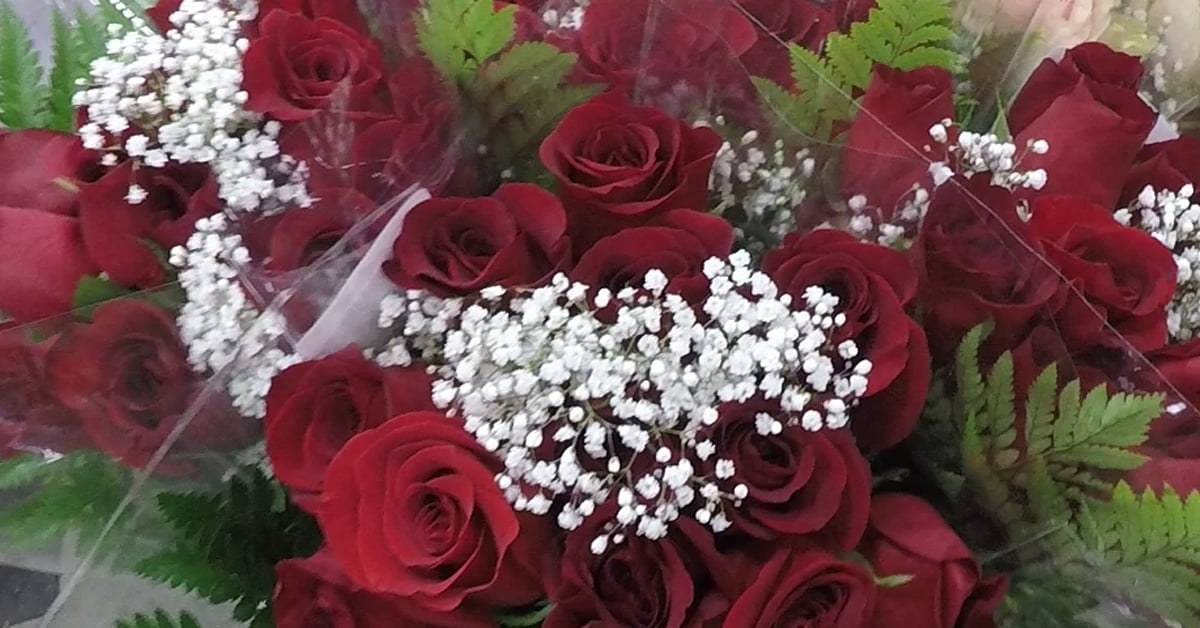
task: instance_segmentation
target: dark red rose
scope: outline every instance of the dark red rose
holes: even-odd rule
[[[276,10],[265,16],[260,26],[260,35],[251,42],[243,61],[244,76],[243,85],[248,94],[247,109],[286,122],[309,120],[324,111],[352,117],[379,110],[378,91],[383,82],[384,62],[377,45],[373,40],[336,20],[322,17],[314,19],[302,15]]]
[[[99,155],[84,149],[77,136],[44,130],[0,131],[0,311],[17,321],[28,322],[70,310],[76,285],[81,277],[97,273],[98,269],[87,253],[77,216],[79,185],[99,177]]]
[[[862,628],[870,625],[876,594],[876,587],[871,574],[859,564],[844,561],[825,551],[816,549],[800,550],[781,548],[763,564],[748,587],[734,603],[723,624],[723,628],[767,627],[810,628]]]
[[[750,491],[740,507],[729,510],[727,514],[736,529],[755,537],[769,540],[784,536],[798,537],[820,533],[841,549],[851,549],[865,530],[870,501],[871,477],[867,464],[847,430],[808,431],[799,426],[784,425],[782,434],[763,436],[756,430],[756,417],[761,414],[780,416],[778,403],[753,401],[723,404],[710,438],[716,447],[716,455],[708,460],[708,467],[718,458],[734,461],[738,481]]]
[[[442,189],[453,173],[458,155],[453,98],[435,68],[423,58],[413,58],[402,63],[392,75],[389,82],[393,106],[392,116],[369,126],[355,136],[352,148],[352,168],[350,174],[355,186],[376,200],[384,200],[414,184],[420,184],[435,194]]]
[[[543,624],[543,628],[577,628],[583,626],[599,628],[637,627],[642,628],[689,628],[715,625],[727,610],[736,587],[725,559],[717,553],[711,532],[693,520],[682,518],[672,523],[673,528],[666,538],[654,541],[629,533],[621,543],[610,543],[604,553],[596,554],[590,549],[594,538],[606,532],[601,527],[612,518],[615,504],[599,509],[578,528],[567,535],[562,557],[547,574],[547,587],[553,608]]]
[[[287,13],[298,14],[312,19],[327,18],[335,20],[361,33],[368,34],[369,30],[357,2],[350,0],[260,0],[257,4],[257,19],[247,26],[248,35],[252,37],[258,35],[258,27],[267,16],[277,10]]]
[[[887,494],[874,497],[871,512],[871,525],[859,550],[872,566],[877,577],[903,575],[912,578],[899,586],[878,588],[874,619],[870,626],[877,628],[894,628],[898,626],[919,626],[931,628],[995,628],[993,614],[1007,591],[1007,577],[984,577],[973,554],[931,506],[919,498],[901,494]]]
[[[1162,392],[1166,395],[1165,407],[1169,409],[1152,422],[1149,437],[1146,446],[1154,457],[1185,458],[1200,459],[1200,380],[1200,338],[1183,343],[1168,345],[1145,355],[1148,364],[1138,364],[1130,378],[1139,390]]]
[[[92,321],[67,330],[46,356],[46,370],[57,399],[80,415],[85,429],[101,450],[137,468],[147,464],[185,416],[190,420],[171,452],[221,451],[247,445],[249,431],[241,420],[223,400],[196,400],[203,381],[192,371],[174,321],[168,313],[142,300],[125,299],[106,302],[95,309]],[[189,467],[166,463],[160,470],[186,472]],[[193,413],[192,406],[202,404]]]
[[[860,444],[869,449],[881,449],[897,444],[911,433],[922,410],[930,379],[929,352],[924,330],[904,312],[917,294],[918,278],[905,255],[889,248],[861,242],[847,233],[829,229],[820,229],[809,232],[789,234],[780,247],[768,252],[764,258],[763,269],[783,291],[799,300],[808,286],[819,285],[837,296],[848,321],[835,333],[834,342],[854,339],[861,355],[873,363],[866,396],[854,415],[851,427]]]
[[[1186,496],[1200,489],[1200,459],[1192,457],[1187,458],[1153,457],[1131,472],[1124,478],[1134,491],[1141,492],[1149,489],[1159,493],[1166,487],[1171,487],[1177,495]]]
[[[931,67],[905,72],[881,66],[876,69],[861,103],[863,110],[849,125],[840,173],[842,195],[847,199],[857,195],[863,195],[871,207],[878,208],[883,221],[890,221],[916,186],[931,190],[933,182],[929,173],[929,162],[945,160],[945,145],[936,143],[930,136],[931,127],[953,117],[953,78],[947,70]]]
[[[548,279],[568,261],[571,245],[565,236],[566,216],[561,204],[555,196],[533,184],[514,183],[503,185],[487,198],[434,198],[416,206],[406,218],[403,229],[393,245],[393,257],[383,264],[384,273],[397,285],[406,289],[423,289],[439,296],[464,295],[495,285],[512,287],[536,285]]]
[[[583,104],[570,111],[541,145],[539,153],[542,162],[559,182],[562,198],[573,214],[573,233],[587,234],[589,243],[629,224],[629,220],[672,209],[699,209],[706,206],[709,174],[722,139],[710,128],[694,128],[653,108],[633,106],[621,97],[605,95]]]
[[[365,358],[358,349],[351,347],[324,358],[290,366],[274,378],[266,398],[265,435],[266,449],[276,476],[291,492],[295,501],[306,509],[313,509],[322,488],[328,466],[343,445],[356,434],[379,426],[398,414],[422,410],[435,411],[431,398],[432,377],[420,366],[408,368],[384,368]]]
[[[173,164],[163,168],[136,168],[128,161],[110,171],[97,182],[80,185],[79,218],[84,242],[93,261],[114,282],[127,287],[146,288],[161,285],[166,277],[160,253],[187,242],[197,219],[217,213],[221,208],[215,179],[207,166],[200,164]],[[131,186],[136,185],[146,192],[146,198],[136,205],[126,200]],[[150,245],[156,245],[161,252],[153,251]]]
[[[1200,184],[1200,140],[1190,136],[1182,136],[1172,140],[1146,145],[1139,152],[1126,180],[1121,197],[1121,204],[1126,207],[1139,195],[1146,186],[1152,186],[1156,192],[1165,191],[1178,192],[1183,186],[1191,184],[1194,188]]]
[[[330,464],[317,516],[330,548],[353,581],[368,590],[399,595],[428,610],[440,612],[486,613],[489,608],[526,605],[543,596],[537,572],[547,540],[538,517],[517,516],[495,483],[495,474],[504,467],[455,421],[437,412],[417,412],[401,415],[351,438]]]
[[[704,261],[712,257],[724,257],[729,254],[734,238],[731,226],[722,219],[708,214],[687,210],[675,210],[665,214],[653,225],[626,229],[601,239],[584,252],[569,277],[594,288],[606,288],[615,293],[626,287],[641,288],[646,272],[655,269],[662,271],[669,280],[667,291],[684,297],[690,303],[697,304],[707,295],[708,281],[702,271]]]
[[[280,219],[270,226],[268,257],[265,267],[271,271],[285,272],[307,267],[340,242],[360,220],[368,216],[376,206],[371,200],[354,190],[328,190],[308,208],[284,213]]]
[[[751,48],[757,38],[754,27],[736,7],[719,0],[594,0],[587,7],[577,44],[580,74],[587,82],[609,85],[614,90],[624,94],[640,92],[654,102],[665,96],[678,99],[680,91],[691,91],[697,96],[711,96],[712,92],[720,93],[731,79],[743,72],[733,60]]]
[[[397,628],[487,628],[495,624],[489,622],[479,622],[460,615],[450,614],[439,616],[418,609],[403,598],[367,591],[351,582],[330,552],[323,550],[310,558],[286,560],[275,565],[276,585],[272,608],[276,628]]]
[[[756,28],[761,31],[754,45],[740,57],[749,75],[766,77],[781,85],[794,86],[791,68],[791,61],[786,44],[797,44],[815,53],[821,52],[826,37],[837,28],[834,18],[824,6],[809,0],[742,0],[739,5],[757,21]]]
[[[1074,351],[1081,351],[1097,344],[1129,346],[1141,351],[1153,350],[1167,343],[1166,307],[1175,292],[1177,267],[1170,250],[1144,231],[1118,224],[1110,210],[1075,197],[1043,196],[1034,201],[1029,226],[1032,236],[1042,242],[1047,259],[1057,267],[1073,288],[1057,317],[1066,344]]]
[[[45,370],[45,356],[52,341],[35,343],[27,339],[21,328],[0,333],[0,432],[13,438],[10,447],[33,448],[63,453],[87,446],[89,441],[76,414],[61,404],[54,394]],[[7,448],[0,445],[0,455]]]
[[[1068,194],[1085,198],[1105,207],[1114,207],[1131,166],[1157,120],[1157,114],[1137,95],[1142,73],[1141,59],[1114,51],[1104,44],[1091,42],[1069,49],[1060,61],[1045,60],[1032,74],[1014,100],[1007,118],[1016,146],[1022,147],[1032,140],[1046,140],[1051,150],[1045,155],[1028,154],[1021,162],[1022,169],[1044,169],[1049,177],[1042,194]]]
[[[991,357],[1018,344],[1038,317],[1049,318],[1057,311],[1063,298],[1059,276],[1042,258],[1041,244],[1030,235],[1028,226],[1017,214],[1016,201],[1008,190],[991,185],[987,176],[977,176],[968,181],[954,179],[941,186],[935,193],[912,250],[921,281],[921,298],[927,309],[924,324],[935,357],[940,361],[951,357],[964,333],[990,318],[996,324],[984,351]]]

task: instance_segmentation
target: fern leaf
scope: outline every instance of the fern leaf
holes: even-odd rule
[[[144,12],[134,4],[128,3],[121,0],[95,0],[98,14],[106,25],[116,24],[126,31],[133,31],[145,28],[146,22]]]
[[[1034,381],[1027,393],[1025,409],[1025,437],[1027,456],[1041,456],[1051,447],[1052,440],[1055,405],[1055,396],[1058,378],[1057,365],[1053,363],[1042,371]]]
[[[42,69],[27,30],[13,9],[5,2],[0,2],[0,125],[15,129],[38,127],[40,122],[39,109],[42,102]]]
[[[832,74],[838,78],[837,84],[864,90],[871,78],[873,64],[872,59],[852,32],[849,36],[836,34],[830,35],[826,42],[825,53]],[[863,35],[866,24],[857,24],[855,29],[864,42],[879,43],[876,39]],[[877,54],[887,56],[886,48]]]
[[[81,9],[76,11],[73,17],[76,48],[75,57],[77,64],[76,75],[85,76],[90,63],[104,54],[107,37],[106,27],[103,18],[89,14]]]
[[[989,410],[981,416],[981,423],[993,438],[993,448],[1011,445],[1011,440],[1007,443],[996,442],[998,435],[1011,430],[1015,421],[1014,390],[1014,369],[1012,353],[1006,352],[999,357],[986,377],[985,384],[986,404]]]
[[[44,127],[69,132],[74,128],[74,109],[72,101],[76,88],[75,82],[79,75],[79,65],[77,59],[79,47],[76,37],[67,20],[61,12],[56,10],[51,13],[52,37],[52,60],[46,94]]]
[[[51,468],[49,462],[43,457],[31,454],[20,454],[0,461],[0,490],[6,490],[31,486],[47,476]]]
[[[961,401],[963,412],[969,415],[979,415],[983,413],[986,405],[984,380],[979,363],[979,353],[983,340],[991,331],[991,324],[985,323],[977,326],[969,331],[960,343],[956,353],[955,367],[958,397]]]
[[[186,611],[182,611],[178,617],[173,617],[162,609],[158,609],[151,615],[137,613],[130,618],[117,621],[114,628],[202,628],[194,616]]]
[[[423,6],[417,26],[418,45],[423,53],[453,85],[464,85],[484,63],[500,52],[512,38],[515,26],[515,7],[509,5],[497,11],[490,0],[429,0]]]

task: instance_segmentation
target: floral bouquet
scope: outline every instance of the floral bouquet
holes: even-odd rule
[[[893,627],[1200,626],[1200,347],[1193,338],[1200,329],[1200,141],[1187,134],[1196,96],[1187,26],[1200,11],[1167,0],[1115,3],[960,0],[163,0],[145,11],[105,3],[98,15],[54,16],[54,50],[46,73],[11,10],[0,16],[0,224],[0,535],[11,563],[46,543],[68,547],[60,593],[38,624],[77,626],[88,586],[127,571],[217,604],[217,625],[298,627]],[[122,608],[121,628],[196,628],[211,621],[166,599]]]

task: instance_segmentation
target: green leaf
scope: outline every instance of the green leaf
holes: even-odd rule
[[[903,585],[913,580],[914,576],[910,574],[896,574],[898,575],[884,576],[875,576],[875,584],[881,588],[895,588]]]
[[[42,82],[43,70],[26,28],[7,2],[0,2],[0,125],[15,129],[34,128],[40,126],[40,106],[44,100]]]
[[[119,620],[114,624],[114,628],[201,628],[200,624],[193,615],[186,611],[181,612],[178,617],[172,616],[162,609],[156,609],[153,614],[148,615],[139,613],[128,619]]]
[[[96,0],[95,2],[99,16],[106,25],[116,24],[126,31],[140,30],[146,28],[146,20],[144,10],[135,3],[124,2],[123,0]]]
[[[52,60],[46,97],[44,125],[49,128],[65,132],[74,131],[75,113],[72,101],[76,89],[75,80],[80,77],[77,55],[79,48],[76,37],[67,19],[60,11],[56,10],[51,13],[52,39]]]
[[[1007,142],[1011,141],[1012,137],[1003,105],[1003,99],[998,93],[995,101],[997,105],[996,110],[996,116],[991,129],[991,133],[997,137],[1001,141]]]
[[[516,6],[506,6],[497,10],[491,0],[427,0],[421,10],[417,22],[417,41],[422,52],[452,85],[466,85],[478,69],[503,49],[513,37]]]
[[[31,486],[44,479],[50,472],[52,463],[40,455],[28,454],[21,454],[0,460],[0,490],[6,490]]]
[[[84,276],[78,281],[72,300],[72,308],[76,310],[89,310],[107,301],[127,296],[133,293],[107,279],[95,276]],[[89,311],[86,315],[90,315]]]
[[[544,620],[548,617],[553,607],[548,601],[543,600],[534,605],[532,609],[508,609],[498,614],[496,618],[499,625],[505,628],[527,628],[541,625]]]

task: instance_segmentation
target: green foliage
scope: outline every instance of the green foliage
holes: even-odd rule
[[[130,291],[106,279],[95,276],[84,276],[78,281],[72,300],[72,309],[77,310],[92,308],[107,301],[130,295]]]
[[[851,119],[857,108],[853,96],[866,88],[876,65],[908,70],[930,66],[955,69],[958,64],[958,56],[953,49],[952,10],[947,0],[880,0],[866,21],[855,23],[848,34],[834,33],[828,37],[823,58],[795,44],[789,46],[796,89],[795,94],[765,79],[755,77],[753,81],[764,103],[775,112],[786,125],[799,132],[822,137],[830,135],[834,123]]]
[[[321,537],[315,521],[287,500],[281,488],[270,480],[257,468],[248,468],[231,478],[220,493],[162,492],[157,497],[159,511],[172,530],[174,542],[165,550],[143,559],[137,566],[138,574],[196,594],[215,604],[235,603],[234,617],[254,628],[269,628],[271,621],[270,603],[273,596],[275,564],[283,559],[309,555],[318,549]]]
[[[131,618],[116,622],[114,628],[202,628],[194,616],[184,610],[178,617],[173,617],[161,609],[157,609],[152,615],[136,614]]]
[[[530,628],[540,626],[549,615],[553,607],[549,602],[543,600],[530,607],[522,609],[509,609],[498,614],[496,618],[498,624],[503,628]]]
[[[132,482],[132,473],[123,465],[99,452],[81,451],[52,460],[31,454],[23,454],[0,461],[0,489],[28,491],[28,495],[15,504],[0,511],[0,536],[8,543],[28,547],[52,546],[72,532],[79,534],[79,546],[89,548],[100,539],[102,531],[127,494]]]
[[[89,64],[103,53],[107,35],[106,24],[115,23],[127,28],[135,28],[134,18],[141,18],[138,8],[107,0],[99,0],[96,16],[79,9],[71,17],[56,9],[51,15],[52,48],[49,68],[43,67],[26,28],[6,1],[0,0],[0,126],[16,129],[37,128],[71,131],[74,127],[74,108],[72,102],[77,80],[86,77]]]
[[[465,85],[485,63],[501,51],[513,37],[516,6],[509,6],[496,10],[491,0],[427,0],[421,9],[417,23],[417,39],[421,51],[451,83]]]

